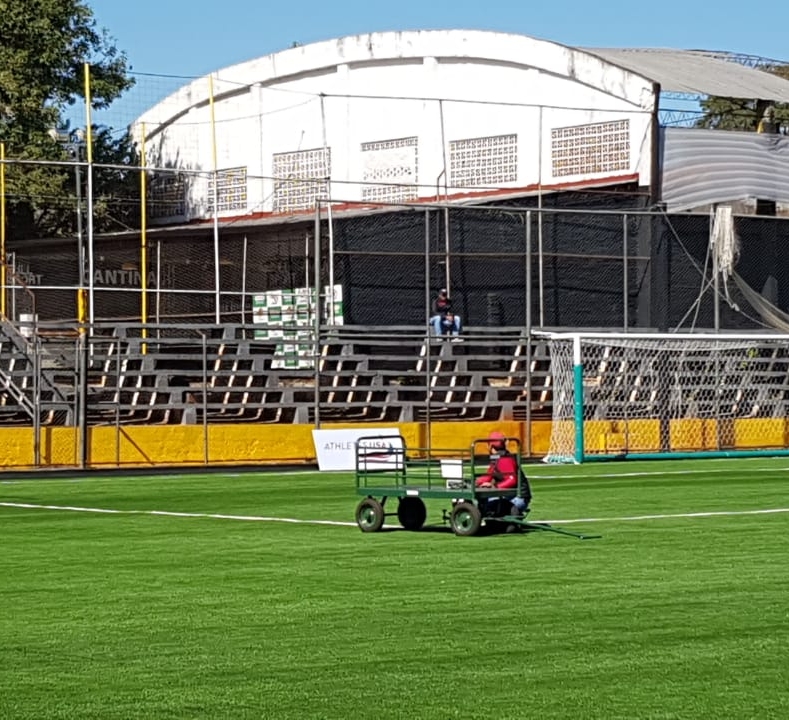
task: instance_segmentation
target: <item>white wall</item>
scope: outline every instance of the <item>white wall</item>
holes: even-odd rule
[[[219,71],[212,76],[215,102],[212,128],[208,77],[197,80],[158,104],[137,121],[145,124],[149,165],[184,168],[189,180],[189,218],[206,214],[207,173],[212,172],[215,152],[218,169],[246,167],[248,179],[247,213],[272,212],[275,194],[283,183],[274,181],[274,154],[330,147],[332,198],[352,200],[363,199],[363,177],[373,155],[362,153],[361,144],[417,136],[418,197],[432,197],[449,160],[451,142],[500,135],[517,135],[517,175],[511,181],[495,183],[497,188],[520,189],[636,175],[643,186],[650,181],[652,82],[577,50],[519,35],[470,31],[426,31],[358,36],[292,49]],[[552,130],[626,119],[627,155],[613,171],[580,162],[576,172],[554,172]],[[595,134],[573,131],[562,147],[579,161],[594,155]],[[377,164],[391,156],[396,163],[414,154],[409,150],[375,155]],[[463,192],[491,190],[485,187],[456,189]]]

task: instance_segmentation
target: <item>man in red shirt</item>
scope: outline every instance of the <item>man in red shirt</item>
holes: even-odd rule
[[[491,488],[510,489],[518,487],[518,478],[521,477],[521,495],[511,499],[513,514],[523,515],[528,509],[531,498],[531,493],[528,481],[518,464],[517,457],[508,450],[506,436],[499,431],[492,431],[488,438],[491,461],[486,473],[476,478],[476,487],[481,488]],[[487,502],[491,502],[494,498],[490,498]]]

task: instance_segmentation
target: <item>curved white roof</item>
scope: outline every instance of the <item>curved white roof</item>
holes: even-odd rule
[[[269,87],[296,78],[314,78],[316,91],[320,93],[320,76],[334,74],[341,65],[353,68],[400,61],[417,61],[428,58],[459,62],[480,62],[527,69],[532,68],[545,74],[568,79],[618,98],[625,98],[646,110],[652,109],[654,102],[653,95],[644,96],[644,88],[651,80],[623,66],[612,67],[611,61],[587,51],[524,35],[480,30],[420,30],[414,31],[372,33],[345,37],[291,48],[218,70],[210,74],[215,97],[251,86]],[[178,90],[160,104],[188,108],[208,100],[205,79],[200,78]],[[158,120],[146,113],[138,121]],[[380,96],[387,95],[387,88],[382,86]],[[442,99],[451,99],[442,94]]]
[[[291,78],[322,75],[336,72],[338,67],[373,65],[377,62],[431,58],[477,61],[529,68],[575,81],[616,97],[634,99],[644,110],[654,107],[654,97],[641,97],[645,82],[659,84],[661,91],[789,102],[789,81],[773,74],[725,59],[726,53],[699,50],[573,47],[524,35],[491,31],[452,29],[370,33],[317,42],[291,48],[212,72],[214,96],[236,92],[243,86],[272,86]],[[188,108],[207,101],[206,83],[200,78],[173,93],[164,103]],[[154,119],[146,112],[139,121]]]

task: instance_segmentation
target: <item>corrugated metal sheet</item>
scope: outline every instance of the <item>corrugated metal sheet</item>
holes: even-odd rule
[[[751,68],[723,58],[725,54],[696,50],[617,48],[578,48],[584,51],[597,56],[611,63],[627,69],[660,84],[662,91],[736,98],[769,100],[777,102],[789,102],[789,81],[762,70]]]
[[[728,131],[681,128],[662,128],[661,133],[662,200],[667,203],[668,211],[682,211],[714,203],[754,198],[789,203],[789,136]]]

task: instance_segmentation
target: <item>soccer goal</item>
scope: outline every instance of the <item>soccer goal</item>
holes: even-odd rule
[[[547,462],[587,462],[591,460],[622,458],[648,459],[687,457],[724,457],[789,454],[789,335],[572,333],[548,335],[553,389],[552,431]]]

